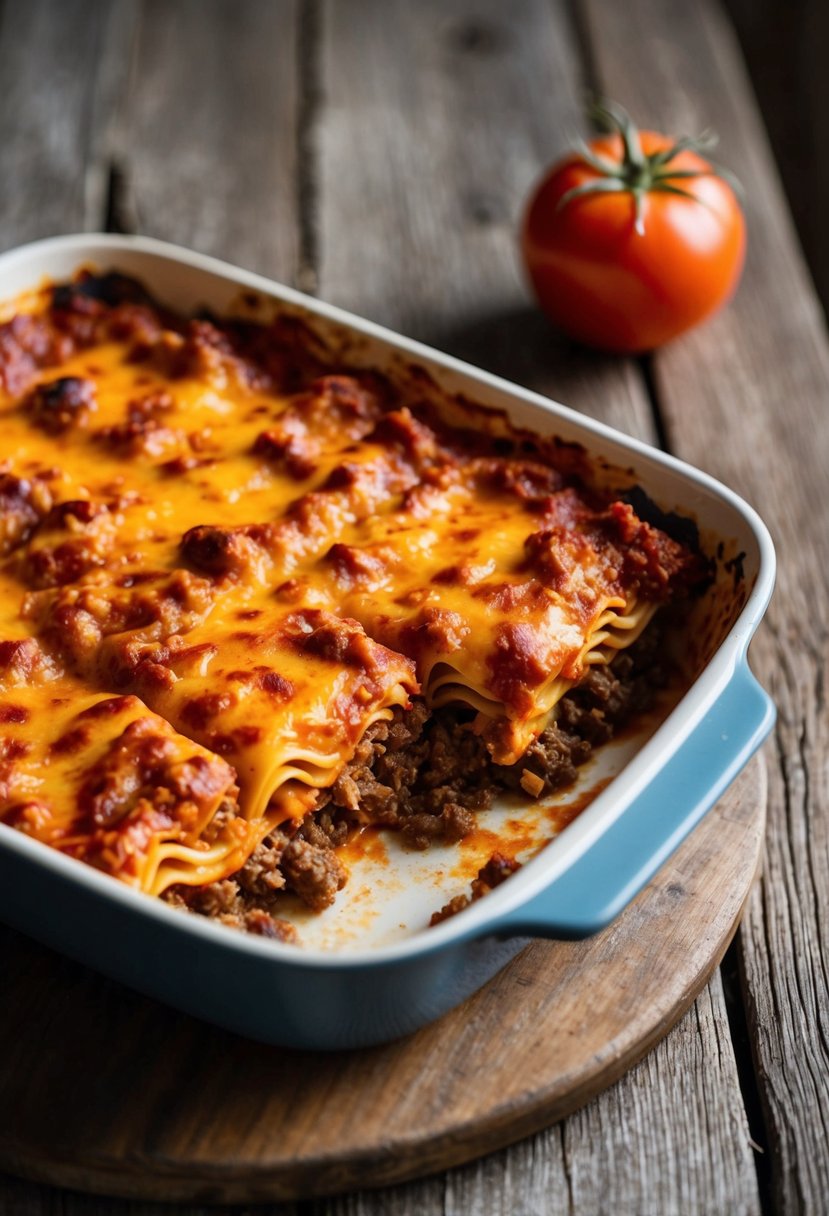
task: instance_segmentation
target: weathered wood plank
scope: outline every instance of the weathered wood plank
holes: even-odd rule
[[[609,1094],[600,1118],[594,1103],[565,1125],[564,1142],[570,1161],[575,1212],[610,1210],[633,1215],[647,1209],[657,1212],[705,1212],[758,1213],[760,1205],[746,1119],[739,1090],[721,981],[718,973],[675,1032],[664,1042],[662,1052],[650,1055]],[[584,1168],[599,1143],[603,1146],[601,1168]],[[662,1120],[665,1129],[658,1145],[653,1143],[653,1124]],[[691,1110],[694,1115],[675,1122],[677,1109]],[[669,1077],[673,1078],[670,1091],[664,1082]],[[608,1124],[612,1129],[608,1143]]]
[[[768,849],[764,878],[750,905],[740,941],[759,1077],[772,1141],[776,1200],[781,1212],[824,1211],[829,1188],[829,943],[829,825],[825,811],[829,717],[825,695],[829,576],[826,505],[829,429],[824,418],[829,391],[829,354],[823,322],[794,234],[732,33],[714,4],[677,5],[644,0],[620,8],[607,0],[587,0],[601,84],[643,120],[679,131],[714,125],[722,136],[720,157],[740,175],[747,190],[750,248],[744,283],[731,308],[710,325],[658,353],[655,374],[669,432],[679,454],[709,469],[754,501],[769,523],[779,548],[780,574],[768,624],[753,649],[754,665],[778,702],[779,720],[771,762]],[[649,58],[650,72],[631,71],[631,47]]]
[[[265,1209],[240,1208],[221,1205],[203,1205],[152,1203],[137,1201],[122,1201],[42,1186],[0,1174],[0,1212],[5,1216],[253,1216],[257,1211],[263,1216],[306,1216],[301,1207],[291,1204],[269,1206]]]
[[[4,99],[0,111],[0,247],[4,249],[39,237],[102,226],[106,174],[99,161],[101,131],[108,108],[113,55],[123,55],[130,14],[129,5],[97,4],[95,0],[70,0],[56,5],[53,0],[33,0],[24,4],[5,4],[0,11],[0,76]]]
[[[829,45],[829,7],[824,0],[803,0],[795,5],[783,0],[725,0],[725,6],[734,21],[797,229],[825,311],[829,309],[829,229],[825,219],[829,203],[829,83],[826,71],[826,52]]]
[[[649,1056],[606,1093],[566,1121],[507,1150],[437,1178],[373,1194],[366,1192],[312,1207],[312,1216],[441,1216],[445,1213],[485,1216],[584,1216],[590,1213],[611,1213],[615,1216],[642,1216],[642,1212],[696,1214],[726,1212],[731,1216],[756,1216],[760,1210],[746,1126],[730,1056],[731,1044],[721,985],[718,974],[668,1038]],[[734,1151],[721,1157],[712,1153],[712,1142],[732,1143]],[[695,1111],[694,1118],[677,1118],[683,1104]],[[656,1120],[662,1121],[663,1133],[654,1139]],[[664,1082],[669,1074],[675,1080],[673,1093]],[[718,1045],[722,1054],[712,1057],[711,1044]],[[723,1102],[723,1092],[730,1094],[731,1102]]]
[[[121,174],[123,215],[130,227],[292,282],[298,277],[299,260],[297,162],[298,92],[297,56],[298,4],[291,0],[245,0],[244,5],[231,0],[144,0],[126,94],[111,136],[110,153]]]
[[[524,199],[545,165],[563,152],[582,125],[579,59],[564,3],[552,7],[544,0],[527,0],[510,9],[494,0],[482,2],[368,3],[358,0],[347,5],[328,3],[322,9],[320,62],[321,108],[311,136],[316,149],[318,285],[322,297],[568,402],[629,432],[653,438],[651,412],[634,365],[588,356],[554,333],[530,302],[520,272],[515,230]]]

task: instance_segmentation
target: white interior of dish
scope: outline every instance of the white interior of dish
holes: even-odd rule
[[[434,846],[423,854],[406,849],[388,832],[377,838],[364,855],[349,860],[350,881],[331,910],[314,915],[297,906],[289,912],[310,952],[395,952],[428,924],[431,914],[454,896],[468,891],[470,880],[502,840],[505,853],[535,860],[485,900],[429,933],[442,938],[485,924],[488,917],[524,902],[570,865],[612,823],[684,741],[724,687],[766,607],[773,579],[773,551],[765,528],[747,504],[707,476],[576,413],[347,314],[245,272],[144,238],[60,237],[0,257],[0,299],[11,299],[47,280],[60,281],[85,264],[135,275],[163,302],[183,312],[206,306],[220,314],[231,310],[243,291],[252,289],[307,318],[313,327],[346,344],[352,361],[388,368],[416,362],[450,393],[459,392],[479,404],[506,410],[515,424],[582,443],[593,456],[634,472],[636,479],[661,507],[694,517],[707,539],[722,538],[730,555],[741,551],[748,599],[737,615],[728,605],[728,580],[724,577],[701,614],[706,616],[705,669],[676,708],[664,707],[664,722],[653,716],[637,731],[599,750],[571,788],[553,799],[558,808],[601,792],[560,835],[548,806],[503,800],[479,817],[479,832],[460,846]],[[102,877],[76,865],[78,880],[96,883]],[[245,941],[244,949],[287,949],[271,943]],[[231,932],[201,921],[195,932]]]

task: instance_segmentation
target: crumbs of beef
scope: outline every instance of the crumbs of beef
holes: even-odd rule
[[[411,848],[426,849],[434,842],[457,842],[474,830],[476,813],[489,807],[499,791],[512,791],[538,798],[571,784],[595,747],[605,743],[630,719],[650,708],[656,692],[668,682],[660,629],[650,629],[632,648],[618,654],[611,666],[594,666],[583,681],[559,702],[556,719],[531,745],[515,766],[495,765],[482,738],[471,730],[469,711],[445,707],[430,712],[419,700],[408,710],[395,708],[391,720],[375,722],[365,733],[351,761],[332,786],[321,791],[317,804],[298,828],[270,833],[234,875],[203,887],[172,887],[161,896],[172,904],[243,930],[293,943],[296,931],[280,914],[286,895],[294,895],[315,912],[330,906],[347,877],[336,850],[359,827],[370,825],[397,830]],[[481,897],[519,868],[519,863],[495,853],[473,882],[471,895],[457,895],[432,917],[431,924],[439,923]]]
[[[452,917],[489,893],[522,867],[521,863],[496,851],[479,871],[476,877],[471,884],[471,891],[469,895],[461,894],[454,897],[437,912],[432,915],[429,923],[432,927]]]

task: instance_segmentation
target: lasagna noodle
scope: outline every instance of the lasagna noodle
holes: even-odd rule
[[[353,529],[351,545],[338,544],[308,574],[307,594],[323,595],[360,621],[368,633],[392,648],[414,656],[424,693],[431,705],[461,704],[476,710],[476,727],[486,735],[495,762],[514,764],[551,719],[558,700],[582,678],[589,666],[609,662],[616,651],[636,641],[657,607],[620,585],[613,554],[608,555],[575,528],[556,538],[554,586],[526,561],[527,539],[538,534],[538,513],[527,511],[510,494],[481,491],[473,461],[463,479],[429,487],[417,500]],[[553,495],[547,513],[557,513]],[[498,731],[490,731],[490,723],[501,722]]]
[[[182,732],[225,758],[234,767],[241,791],[240,810],[261,835],[277,824],[304,816],[313,801],[307,793],[332,784],[352,755],[369,725],[391,715],[393,706],[405,706],[418,688],[411,661],[369,639],[358,623],[317,609],[287,610],[271,606],[266,609],[228,609],[221,618],[159,644],[128,635],[113,635],[100,650],[97,660],[100,678],[135,688],[152,708]]]
[[[485,734],[490,723],[506,722],[507,729],[499,731],[490,749],[496,762],[512,764],[522,755],[533,740],[539,736],[554,719],[558,703],[579,681],[574,678],[566,678],[553,670],[536,691],[533,708],[527,715],[510,714],[503,702],[488,695],[486,687],[474,685],[462,671],[448,663],[439,662],[432,667],[428,687],[432,706],[461,705],[476,711],[476,728]],[[632,645],[644,630],[656,611],[656,605],[635,601],[624,609],[606,608],[591,629],[578,657],[578,671],[584,671],[585,667],[610,664],[618,651]]]
[[[44,687],[16,686],[0,696],[0,820],[74,857],[79,858],[143,890],[158,894],[171,880],[168,865],[173,858],[178,881],[186,869],[186,881],[204,884],[238,869],[252,846],[249,823],[236,813],[235,773],[225,761],[178,733],[136,697],[89,693],[74,681],[60,676]]]

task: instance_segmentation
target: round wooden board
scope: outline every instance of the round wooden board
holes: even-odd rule
[[[389,1184],[450,1167],[515,1141],[569,1114],[627,1070],[676,1022],[711,975],[735,931],[761,855],[765,815],[765,769],[758,757],[642,894],[607,931],[583,943],[534,942],[485,988],[438,1023],[397,1044],[348,1053],[312,1054],[269,1048],[236,1038],[132,993],[6,930],[0,936],[4,998],[0,1012],[0,1168],[34,1179],[108,1195],[171,1200],[249,1202],[305,1197]]]

